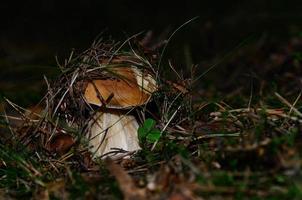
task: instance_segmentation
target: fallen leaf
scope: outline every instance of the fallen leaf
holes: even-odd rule
[[[111,174],[115,177],[124,196],[124,199],[127,200],[142,200],[146,199],[146,194],[145,189],[141,189],[135,186],[135,184],[133,180],[129,174],[119,165],[115,163],[114,162],[114,161],[109,158],[108,157],[105,161],[107,167]]]
[[[50,141],[49,146],[48,148],[50,152],[58,153],[59,154],[63,154],[69,151],[71,147],[75,144],[75,142],[72,136],[68,134],[62,134],[62,133],[57,135]]]

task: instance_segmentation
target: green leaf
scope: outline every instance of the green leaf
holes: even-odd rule
[[[144,127],[139,127],[138,130],[138,136],[140,141],[143,141],[146,136],[148,132],[145,131]]]
[[[161,136],[161,132],[159,130],[155,129],[151,131],[150,131],[146,138],[148,142],[153,143],[157,141]]]
[[[139,127],[138,132],[138,136],[140,141],[144,141],[149,132],[153,129],[156,123],[155,120],[154,120],[150,118],[148,118],[148,120],[147,118],[141,127]]]
[[[154,120],[150,118],[146,119],[143,125],[143,129],[144,128],[146,132],[150,132],[154,127],[156,123],[155,120]]]
[[[156,122],[154,119],[149,118],[147,119],[146,119],[142,126],[138,128],[138,136],[140,141],[143,142],[147,140],[147,142],[152,143],[153,143],[160,139],[161,133],[158,129],[155,128]]]

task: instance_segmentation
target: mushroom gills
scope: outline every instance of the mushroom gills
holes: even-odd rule
[[[126,115],[122,114],[117,111],[112,112],[100,112],[96,113],[94,117],[90,123],[90,129],[89,134],[87,134],[89,141],[90,149],[93,154],[93,158],[100,157],[104,158],[107,157],[117,157],[125,155],[128,152],[136,151],[140,149],[137,132],[139,126],[137,121],[134,116],[130,115]]]

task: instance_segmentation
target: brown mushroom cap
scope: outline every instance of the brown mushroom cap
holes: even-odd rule
[[[114,67],[110,68],[113,78],[93,80],[89,82],[85,90],[84,96],[86,101],[91,104],[102,106],[104,101],[106,103],[106,107],[111,108],[126,108],[138,106],[145,104],[150,98],[152,94],[156,89],[156,82],[152,76],[147,71],[143,71],[134,66],[128,67],[123,67]]]

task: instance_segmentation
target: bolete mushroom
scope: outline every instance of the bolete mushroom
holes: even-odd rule
[[[141,69],[128,63],[123,65],[108,67],[107,71],[110,75],[110,78],[98,79],[92,80],[87,84],[84,95],[86,102],[90,104],[96,105],[99,109],[93,117],[89,124],[90,129],[86,135],[89,141],[89,145],[94,157],[116,157],[120,155],[124,155],[125,152],[132,152],[140,149],[137,131],[139,126],[135,116],[129,114],[129,111],[134,108],[146,104],[149,100],[153,92],[157,89],[156,81],[149,71],[143,68]]]

